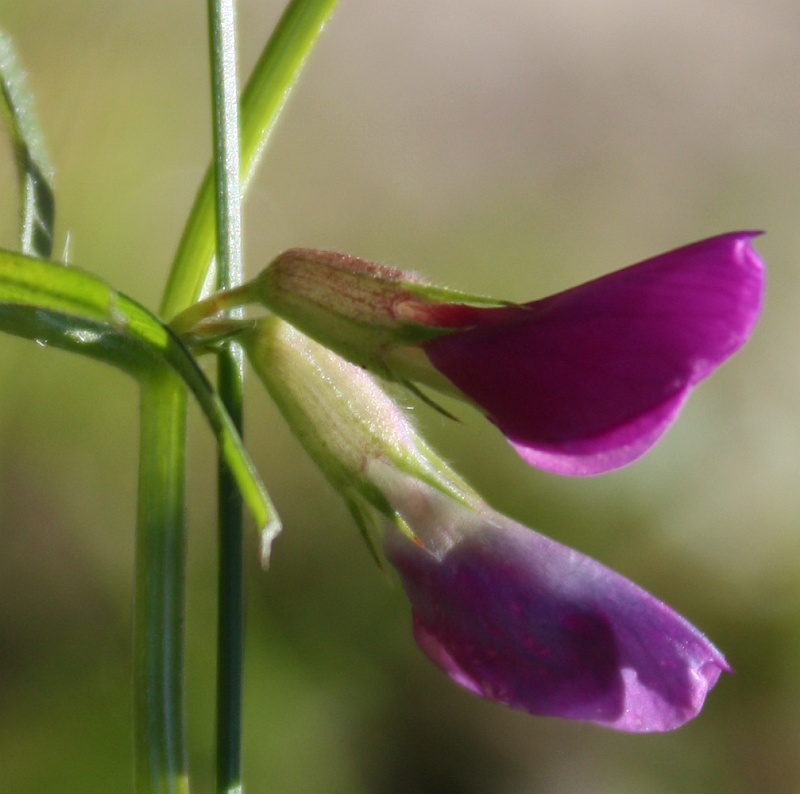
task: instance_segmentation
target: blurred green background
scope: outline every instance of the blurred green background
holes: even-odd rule
[[[376,570],[342,504],[298,448],[253,377],[248,386],[247,441],[286,523],[268,574],[259,569],[255,531],[249,536],[244,778],[250,794],[434,794],[687,794],[800,792],[800,545],[798,495],[800,384],[797,350],[800,296],[800,5],[784,0],[540,0],[342,1],[289,105],[246,205],[246,257],[251,274],[286,247],[329,247],[425,273],[436,281],[512,299],[532,299],[695,239],[745,227],[768,230],[757,244],[768,265],[769,289],[764,318],[747,348],[695,393],[675,428],[648,457],[627,470],[592,480],[564,480],[527,468],[475,412],[453,404],[464,424],[451,424],[420,405],[414,409],[440,449],[504,512],[600,559],[661,597],[703,629],[727,655],[737,674],[720,682],[697,721],[670,735],[632,736],[513,712],[461,692],[425,660],[410,637],[408,606],[395,579]],[[137,443],[137,393],[134,383],[108,367],[2,336],[0,362],[0,793],[131,791],[131,603]],[[59,251],[69,236],[69,257],[155,309],[185,216],[210,154],[205,3],[7,0],[0,7],[0,25],[14,36],[57,167]],[[213,443],[194,409],[191,434],[188,665],[190,758],[196,793],[212,791],[214,564]],[[245,0],[239,10],[243,73],[248,74],[284,3]],[[16,190],[9,146],[0,143],[0,245],[15,246]]]

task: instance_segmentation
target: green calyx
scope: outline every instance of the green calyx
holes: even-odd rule
[[[371,534],[376,525],[388,519],[410,533],[391,502],[387,477],[375,472],[390,472],[389,479],[396,477],[406,482],[422,484],[465,504],[473,504],[474,493],[424,442],[402,410],[373,377],[276,317],[270,317],[260,321],[239,336],[251,363],[298,439],[335,488],[342,494],[374,553],[375,547]]]
[[[265,306],[349,360],[366,367],[386,378],[398,379],[386,360],[391,351],[404,347],[414,347],[454,330],[441,323],[442,308],[453,306],[498,306],[497,302],[425,283],[417,276],[352,256],[311,249],[292,249],[281,254],[256,279],[259,301]]]
[[[188,309],[172,322],[172,328],[189,339],[202,339],[220,330],[210,319],[222,311],[258,304],[291,323],[312,338],[349,360],[389,380],[418,380],[446,391],[450,390],[447,383],[440,383],[420,348],[423,343],[456,330],[445,318],[451,308],[495,308],[504,304],[497,301],[427,284],[414,275],[348,255],[311,249],[291,249],[280,255],[252,281],[233,290],[218,293]]]

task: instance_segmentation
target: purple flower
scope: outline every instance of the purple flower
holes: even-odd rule
[[[398,571],[412,606],[415,636],[423,651],[457,683],[477,694],[532,713],[588,721],[620,730],[639,732],[672,730],[697,715],[709,690],[728,667],[723,657],[700,632],[661,602],[606,567],[495,512],[424,441],[406,415],[367,371],[347,362],[275,316],[261,321],[240,336],[251,362],[304,447],[346,501],[368,541],[381,538],[387,559]]]
[[[421,650],[456,683],[478,695],[536,714],[591,722],[621,731],[646,732],[673,730],[696,716],[722,672],[731,672],[722,654],[695,628],[659,600],[597,562],[485,508],[483,516],[451,503],[437,516],[451,527],[461,524],[451,545],[437,554],[386,523],[385,546],[388,559],[399,572],[413,610],[414,633]],[[438,518],[430,515],[422,519],[427,525]]]
[[[342,254],[297,248],[280,255],[243,293],[243,299],[260,302],[342,356],[386,378],[426,385],[476,405],[504,434],[529,464],[564,475],[592,475],[622,467],[647,452],[674,420],[692,388],[741,347],[751,334],[761,307],[764,282],[763,264],[750,243],[756,232],[738,232],[711,238],[664,254],[558,294],[522,305],[510,305],[427,285],[414,275]]]
[[[692,388],[741,347],[748,338],[758,317],[763,293],[763,264],[750,244],[754,233],[733,233],[705,240],[664,254],[558,294],[520,306],[485,309],[440,305],[429,321],[460,330],[437,337],[421,345],[433,367],[482,410],[530,465],[564,475],[592,475],[622,467],[642,455],[657,441],[677,415]]]

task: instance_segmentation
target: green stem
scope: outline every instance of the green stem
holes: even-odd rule
[[[230,470],[220,457],[218,472],[218,597],[216,749],[217,791],[227,793],[241,791],[241,727],[242,721],[244,622],[243,545],[243,512],[242,501]],[[219,388],[241,406],[240,363],[231,355],[220,355],[218,365]],[[241,428],[241,409],[237,414],[230,403],[228,409],[234,422]]]
[[[291,0],[260,57],[241,99],[241,169],[243,188],[249,184],[283,108],[324,26],[335,10],[339,0]],[[199,190],[185,228],[173,263],[161,308],[161,316],[170,319],[198,299],[215,246],[213,218],[214,214],[214,179],[209,169]]]
[[[137,778],[139,792],[188,790],[183,739],[182,696],[182,639],[180,634],[184,580],[182,562],[175,555],[183,545],[183,492],[186,394],[180,383],[163,383],[160,376],[143,385],[140,477],[139,544],[141,548],[137,565],[135,685]],[[333,12],[339,0],[292,0],[267,45],[242,96],[242,145],[240,159],[244,185],[249,182],[284,105],[324,25]],[[161,306],[161,315],[169,319],[198,299],[215,248],[214,179],[210,168],[198,193],[173,262]]]
[[[231,472],[220,453],[218,460],[218,613],[216,745],[217,749],[217,791],[223,794],[241,790],[242,675],[244,632],[243,609],[243,504]],[[217,290],[224,290],[243,283],[241,232],[240,160],[235,13],[234,0],[208,0],[213,126],[216,226]],[[222,344],[218,356],[218,392],[237,429],[241,433],[243,415],[242,396],[244,374],[242,353],[237,344]]]
[[[180,336],[190,333],[198,324],[207,321],[224,312],[241,308],[249,304],[258,302],[259,296],[257,291],[253,289],[254,282],[250,281],[236,288],[214,293],[208,297],[193,304],[173,318],[169,325],[172,330]],[[229,316],[235,316],[232,312]]]
[[[183,632],[185,531],[184,482],[185,458],[186,392],[181,381],[166,368],[160,368],[141,382],[139,493],[136,544],[136,586],[134,627],[134,685],[136,784],[137,794],[185,794],[188,790],[183,712]]]

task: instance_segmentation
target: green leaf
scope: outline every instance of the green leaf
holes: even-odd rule
[[[10,38],[0,29],[0,97],[16,159],[20,191],[20,245],[23,253],[49,258],[53,248],[55,213],[55,201],[51,183],[53,172],[44,144],[44,139],[33,106],[32,98],[26,86],[23,72],[19,65]]]
[[[5,250],[0,250],[0,330],[101,360],[123,369],[141,380],[150,377],[157,367],[170,367],[192,391],[216,436],[221,453],[230,468],[245,501],[262,531],[262,554],[267,558],[271,541],[278,533],[280,525],[268,494],[255,469],[229,416],[216,393],[193,357],[175,334],[152,313],[132,299],[116,291],[101,279],[83,270],[43,261]]]

